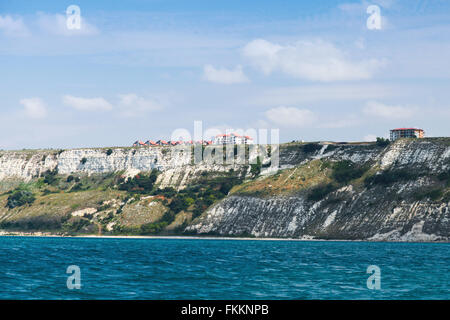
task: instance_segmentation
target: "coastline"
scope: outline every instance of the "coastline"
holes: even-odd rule
[[[36,233],[28,232],[8,232],[0,231],[0,237],[6,237],[4,236],[15,237],[45,237],[68,238],[86,238],[103,239],[101,238],[110,239],[179,239],[202,240],[244,240],[248,241],[251,240],[282,241],[365,241],[363,240],[330,240],[306,238],[302,239],[290,238],[267,238],[245,237],[231,237],[209,236],[175,236],[177,235],[169,236],[156,236],[126,235],[78,235],[74,236],[54,234],[42,232],[34,232]]]
[[[384,243],[427,243],[431,244],[446,243],[450,243],[450,241],[399,241],[393,240],[389,241],[375,240],[369,240],[361,239],[357,240],[329,239],[303,238],[267,238],[245,237],[231,237],[209,236],[160,236],[118,235],[78,235],[74,236],[62,235],[40,232],[31,233],[21,232],[8,232],[0,231],[0,237],[31,237],[56,238],[99,239],[140,239],[144,240],[146,239],[151,240],[162,239],[185,240],[226,240],[249,241],[285,241],[308,242],[360,242],[375,243],[379,242]]]

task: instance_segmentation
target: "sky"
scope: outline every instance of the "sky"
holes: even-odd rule
[[[314,141],[372,141],[377,137],[388,137],[390,128],[415,127],[424,129],[426,136],[450,136],[450,0],[299,1],[231,0],[177,1],[171,0],[91,1],[44,1],[0,0],[0,149],[101,147],[108,146],[128,146],[137,140],[170,139],[176,129],[184,128],[193,134],[195,121],[201,121],[206,140],[211,130],[249,132],[253,129],[279,129],[280,143],[295,140]],[[73,11],[65,12],[71,4],[80,8],[79,29]]]

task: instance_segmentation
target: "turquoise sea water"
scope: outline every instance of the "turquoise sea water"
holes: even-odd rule
[[[450,299],[450,244],[335,242],[266,241],[175,239],[148,239],[0,237],[0,299]],[[66,269],[70,265],[78,265],[81,271],[81,289],[69,290],[66,285],[67,277]],[[366,283],[369,276],[366,272],[368,265],[377,265],[381,271],[381,290],[368,290]]]

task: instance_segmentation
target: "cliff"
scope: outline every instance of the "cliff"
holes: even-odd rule
[[[43,231],[56,233],[185,234],[313,239],[384,240],[393,241],[450,241],[449,207],[450,197],[450,138],[428,138],[424,139],[401,139],[387,146],[363,143],[347,144],[323,143],[317,144],[289,143],[280,146],[280,170],[274,171],[265,158],[259,165],[223,165],[203,163],[193,164],[191,156],[171,152],[171,148],[130,148],[55,150],[0,151],[0,202],[0,227],[4,232],[21,231]],[[19,194],[25,200],[17,206],[11,205],[12,197]],[[154,181],[144,175],[152,171],[156,172]],[[27,195],[33,196],[32,201],[25,201]],[[175,187],[176,193],[166,188]],[[135,177],[139,172],[144,178]]]
[[[186,229],[199,234],[242,235],[261,237],[316,239],[385,240],[390,241],[450,241],[450,219],[449,203],[450,139],[446,139],[400,140],[385,148],[377,148],[373,146],[326,146],[307,160],[294,148],[284,153],[282,157],[285,167],[291,167],[272,176],[258,179],[235,189],[230,196],[214,206]],[[344,170],[344,176],[340,176],[330,168],[331,164],[342,163],[353,166],[352,170]],[[351,176],[352,171],[358,173],[352,178],[345,179],[345,173]]]
[[[59,174],[64,175],[78,173],[90,175],[95,174],[102,174],[114,172],[123,172],[126,176],[131,176],[143,171],[159,170],[162,174],[157,178],[161,188],[170,187],[184,188],[189,181],[203,171],[222,171],[239,166],[226,166],[204,163],[192,165],[193,161],[191,156],[181,152],[173,152],[171,147],[135,148],[117,148],[99,148],[64,150],[34,150],[12,151],[0,151],[0,180],[18,179],[28,181],[41,176],[47,171],[57,169]]]

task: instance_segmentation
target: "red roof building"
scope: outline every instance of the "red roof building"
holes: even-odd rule
[[[396,128],[398,129],[394,129],[390,130],[390,141],[394,141],[400,138],[423,138],[424,136],[424,131],[423,129],[415,128]]]

